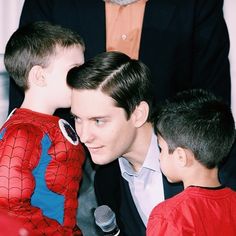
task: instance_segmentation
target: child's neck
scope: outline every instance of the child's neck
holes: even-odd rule
[[[186,188],[190,186],[210,187],[219,187],[221,184],[218,177],[218,170],[217,168],[209,169],[204,168],[202,169],[197,171],[197,170],[190,175],[186,176],[187,177],[183,180],[184,188]]]
[[[39,100],[35,99],[34,98],[30,99],[25,98],[21,106],[21,108],[26,108],[31,110],[37,112],[45,114],[52,115],[55,111],[55,109],[51,109],[47,106],[45,105],[48,103],[44,102],[43,103]]]

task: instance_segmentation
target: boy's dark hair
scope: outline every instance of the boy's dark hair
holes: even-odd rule
[[[73,68],[68,72],[67,79],[69,86],[75,89],[101,90],[104,93],[114,99],[116,106],[124,109],[127,114],[127,118],[128,120],[138,104],[142,101],[147,101],[150,110],[149,114],[151,113],[152,105],[152,98],[150,84],[151,77],[150,72],[146,65],[138,60],[132,59],[124,53],[118,52],[104,52],[87,61],[81,66]],[[150,114],[148,120],[149,122]]]
[[[230,107],[217,98],[212,93],[199,89],[192,89],[194,90],[184,91],[179,93],[172,99],[168,100],[160,107],[154,122],[155,131],[159,135],[167,142],[169,149],[169,153],[173,153],[176,148],[179,147],[191,150],[198,161],[209,169],[217,166],[228,154],[232,146],[235,139],[235,126],[233,116]]]
[[[58,25],[54,25],[48,22],[44,21],[39,21],[27,25],[16,30],[12,35],[7,43],[5,51],[4,59],[5,67],[9,74],[15,81],[17,85],[25,90],[28,88],[28,76],[29,72],[33,66],[38,65],[43,67],[47,67],[51,60],[53,56],[57,54],[58,47],[66,48],[80,45],[83,50],[85,50],[84,40],[76,33],[70,30],[71,29],[64,28]]]

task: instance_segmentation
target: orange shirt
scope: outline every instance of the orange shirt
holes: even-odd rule
[[[138,59],[139,55],[140,42],[141,38],[142,27],[145,7],[147,0],[140,0],[136,2],[128,5],[123,6],[115,4],[108,2],[105,3],[106,17],[106,51],[119,51],[124,53],[128,55],[134,59]]]

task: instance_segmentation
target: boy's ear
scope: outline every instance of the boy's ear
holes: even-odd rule
[[[29,73],[29,87],[32,83],[33,84],[40,87],[45,87],[47,83],[46,82],[45,76],[44,75],[44,71],[42,67],[38,65],[36,65],[32,67]]]
[[[147,120],[149,113],[149,106],[147,102],[143,101],[135,108],[135,109],[133,113],[132,114],[132,118],[134,122],[135,127],[141,127]]]
[[[173,155],[176,161],[180,167],[184,167],[190,164],[190,162],[189,164],[190,158],[186,149],[179,147],[177,147],[174,151]]]

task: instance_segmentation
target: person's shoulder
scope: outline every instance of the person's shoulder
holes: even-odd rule
[[[26,143],[34,143],[34,145],[32,146],[38,145],[43,134],[42,133],[41,127],[42,126],[33,124],[30,119],[26,116],[23,116],[19,115],[18,111],[16,109],[16,112],[12,112],[9,116],[6,121],[3,125],[0,132],[0,138],[2,139],[2,143],[6,143],[6,145],[10,143],[15,146],[16,145],[29,145]],[[21,109],[20,111],[19,109],[20,113],[21,115]],[[14,114],[17,113],[16,115]]]
[[[179,194],[178,194],[175,196],[165,200],[154,207],[151,214],[154,215],[164,215],[162,214],[169,215],[172,211],[173,213],[173,209],[175,209],[177,205],[181,202],[182,202],[182,197],[183,192]]]
[[[38,126],[33,125],[29,123],[12,123],[5,127],[3,126],[2,130],[3,132],[3,129],[7,136],[18,137],[23,136],[21,137],[30,136],[38,136],[41,132],[41,128]]]
[[[181,209],[182,203],[183,203],[188,199],[187,195],[185,191],[182,191],[182,192],[158,204],[152,211],[151,216],[153,217],[155,216],[167,218],[172,217],[176,214],[174,213],[178,213],[179,209]]]
[[[236,190],[235,190],[231,188],[227,187],[226,189],[228,194],[236,201]]]

